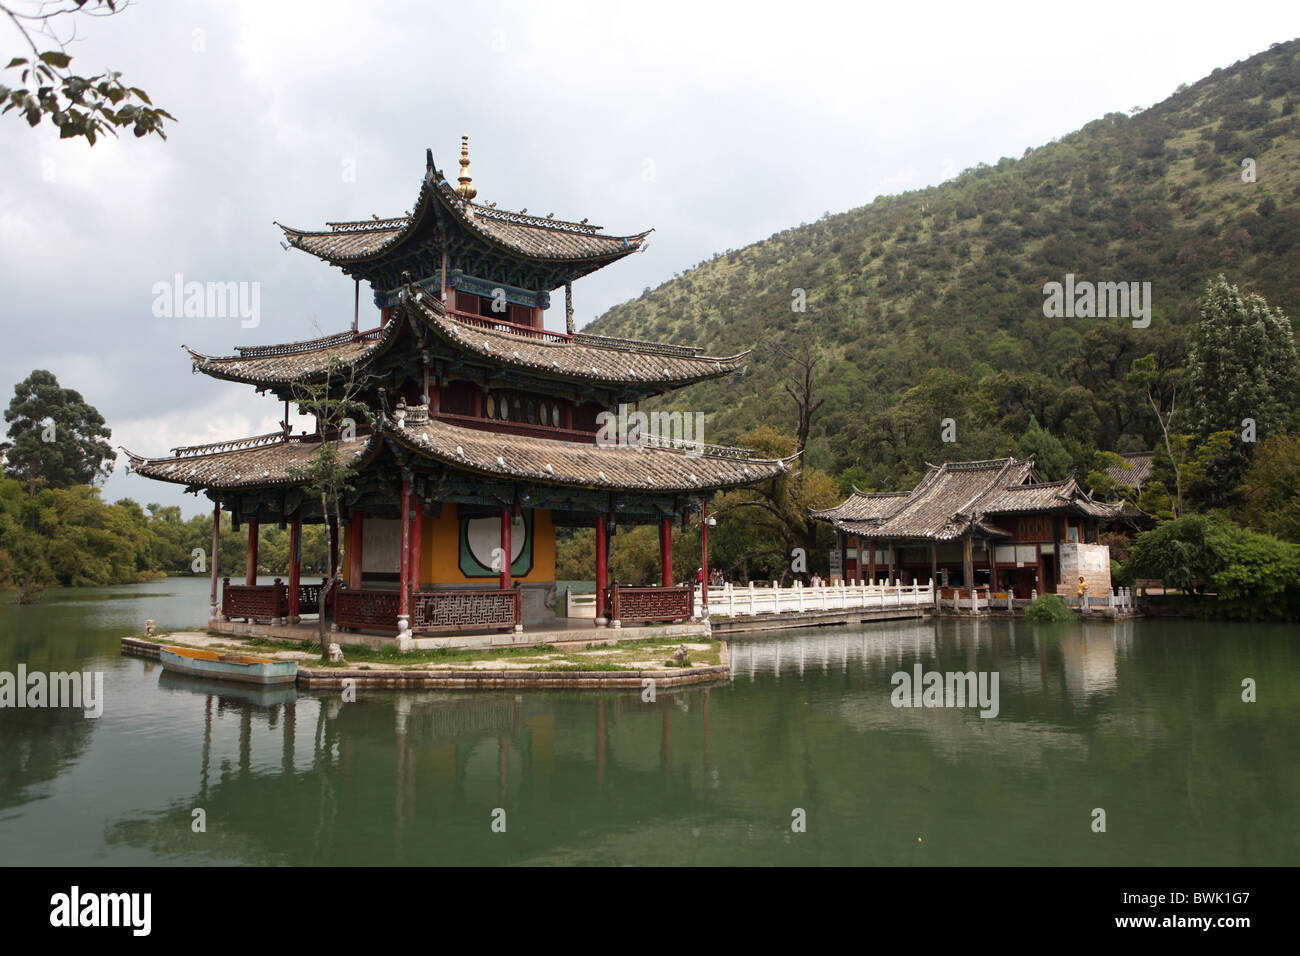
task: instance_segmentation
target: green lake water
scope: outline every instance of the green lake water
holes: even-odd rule
[[[638,692],[360,692],[354,704],[329,694],[240,691],[165,674],[157,663],[120,656],[118,640],[154,618],[161,630],[192,627],[205,616],[207,581],[176,579],[128,587],[49,591],[39,606],[0,605],[0,671],[102,671],[106,701],[98,720],[71,709],[0,709],[0,864],[947,864],[1296,865],[1300,858],[1300,637],[1294,627],[1163,621],[1054,626],[945,620],[780,632],[731,642],[732,680],[705,688],[663,689],[651,703]],[[982,719],[977,708],[898,708],[891,703],[891,675],[919,663],[925,671],[985,671],[999,674],[999,714]],[[1257,703],[1240,699],[1244,678],[1257,681]],[[1092,832],[1095,807],[1106,811],[1106,833]],[[206,833],[191,828],[196,808],[206,815]]]

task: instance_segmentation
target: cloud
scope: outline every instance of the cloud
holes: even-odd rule
[[[1253,5],[1250,16],[1225,18],[1209,3],[1183,5],[1177,18],[1135,4],[1100,3],[1081,19],[1073,9],[1017,4],[994,10],[968,4],[924,5],[776,4],[485,3],[455,6],[386,0],[364,3],[206,1],[183,4],[144,2],[82,25],[73,66],[117,69],[180,119],[162,140],[60,141],[48,122],[33,131],[12,114],[0,118],[0,291],[0,390],[45,366],[98,407],[118,436],[152,451],[179,443],[234,437],[279,419],[279,406],[245,388],[191,376],[181,342],[210,354],[230,354],[235,345],[290,341],[348,327],[353,285],[343,274],[299,252],[283,252],[272,219],[308,228],[338,219],[399,215],[415,202],[428,146],[444,169],[454,172],[460,133],[470,134],[474,177],[483,200],[601,224],[617,235],[655,227],[652,247],[576,284],[578,324],[728,247],[738,248],[793,225],[868,202],[878,193],[938,183],[957,169],[1020,154],[1109,111],[1160,101],[1176,87],[1290,37],[1289,5]],[[246,331],[236,321],[156,319],[149,312],[152,285],[179,272],[192,279],[261,282],[263,323]],[[194,501],[160,485],[130,493],[196,510]],[[0,27],[0,54],[16,50],[17,37]],[[342,176],[344,161],[354,163],[355,181]]]

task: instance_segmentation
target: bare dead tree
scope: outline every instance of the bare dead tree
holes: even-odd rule
[[[810,336],[799,336],[793,344],[786,342],[771,343],[768,347],[778,371],[783,389],[794,401],[797,421],[796,434],[796,448],[802,450],[806,447],[811,428],[812,416],[826,400],[814,398],[818,367],[823,359]]]

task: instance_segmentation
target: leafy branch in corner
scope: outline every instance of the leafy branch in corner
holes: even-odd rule
[[[113,16],[128,5],[120,0],[41,0],[23,9],[10,2],[0,3],[0,13],[16,27],[30,52],[30,56],[14,56],[4,70],[21,70],[18,88],[0,83],[0,114],[16,110],[34,128],[47,116],[60,131],[60,138],[84,137],[93,147],[98,136],[108,133],[117,136],[117,130],[130,128],[136,137],[154,134],[165,140],[164,120],[177,121],[168,111],[155,107],[145,90],[123,84],[121,72],[108,70],[86,77],[69,71],[72,58],[65,49],[75,38],[75,29],[61,33],[56,28],[61,18],[81,14],[88,16]]]

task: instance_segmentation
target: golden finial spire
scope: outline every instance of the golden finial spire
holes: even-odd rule
[[[477,194],[477,190],[473,187],[469,171],[470,160],[468,156],[468,135],[462,135],[461,156],[459,162],[461,169],[458,179],[459,185],[455,191],[468,203],[473,200]]]

